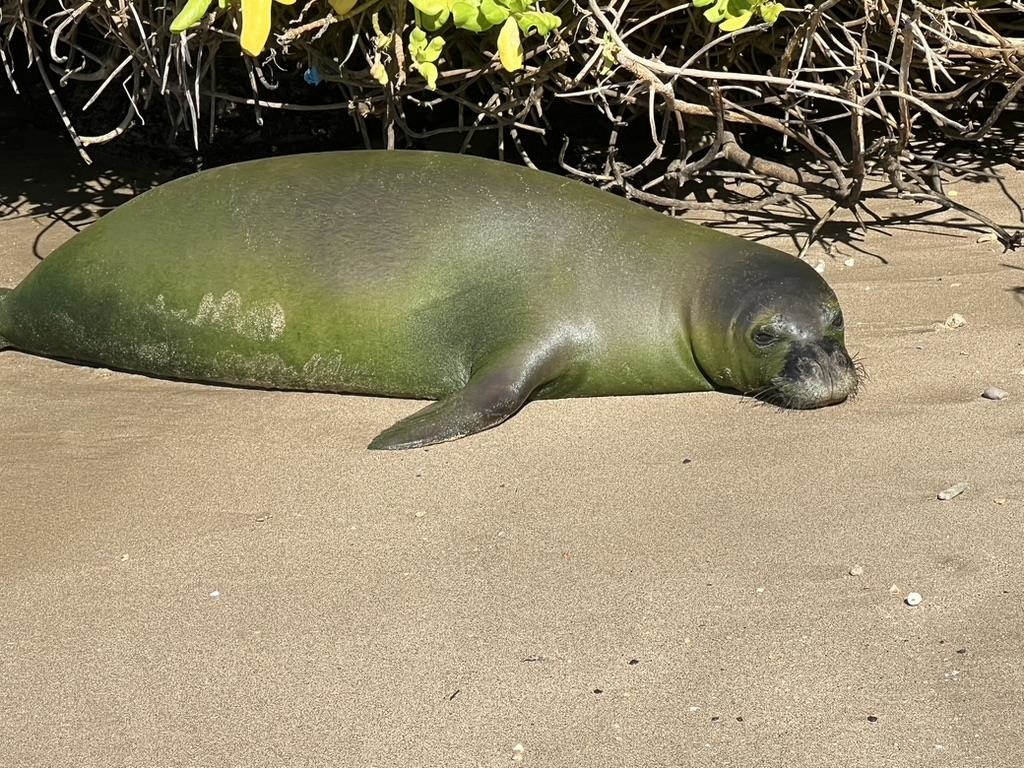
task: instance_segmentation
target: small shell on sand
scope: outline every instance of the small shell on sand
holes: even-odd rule
[[[969,484],[965,482],[962,482],[941,491],[936,495],[939,500],[948,501],[960,495],[970,488]]]
[[[966,319],[961,313],[954,313],[946,319],[944,323],[945,327],[949,329],[954,329],[964,327],[968,324]]]
[[[864,574],[864,569],[862,565],[857,564],[852,566],[849,570],[849,575],[854,576],[860,576]]]
[[[919,593],[915,592],[911,592],[906,595],[905,602],[908,606],[912,607],[922,604],[923,598]]]
[[[993,400],[997,401],[1006,399],[1009,393],[1001,388],[990,386],[982,392],[981,397],[988,400]]]

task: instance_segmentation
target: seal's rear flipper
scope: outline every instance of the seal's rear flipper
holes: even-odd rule
[[[550,342],[540,349],[535,346],[500,355],[485,363],[474,372],[463,389],[420,410],[383,431],[369,445],[369,449],[409,449],[454,440],[495,426],[511,417],[522,407],[533,392],[566,371],[573,357],[571,345],[557,342]]]

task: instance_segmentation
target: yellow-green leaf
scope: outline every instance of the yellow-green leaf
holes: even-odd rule
[[[438,16],[444,11],[451,11],[451,4],[445,0],[408,0],[416,9],[429,16]]]
[[[180,33],[198,24],[206,13],[214,0],[189,0],[181,11],[170,24],[170,31],[173,33]]]
[[[329,3],[336,14],[343,17],[351,11],[355,7],[357,0],[329,0]]]
[[[704,12],[704,15],[707,20],[713,24],[717,24],[727,17],[721,3],[717,3]]]
[[[436,90],[436,83],[438,75],[438,70],[435,64],[428,62],[422,62],[415,65],[425,79],[428,90]]]
[[[480,15],[479,3],[458,1],[452,4],[452,18],[455,26],[464,29],[475,32],[484,32],[485,26],[480,22],[484,22]]]
[[[270,32],[272,0],[241,0],[242,18],[242,27],[240,41],[242,49],[251,56],[258,56],[264,48]]]
[[[433,15],[417,10],[415,14],[417,26],[429,31],[438,31],[447,21],[452,13],[446,6],[440,13]]]
[[[617,65],[617,54],[619,47],[606,32],[602,41],[602,51],[603,65],[601,71],[601,75],[606,75],[611,73]]]
[[[480,13],[490,26],[495,26],[505,21],[509,15],[509,9],[494,0],[481,0],[480,7]]]
[[[438,60],[443,50],[444,44],[444,39],[436,35],[424,49],[422,53],[422,61],[429,62],[434,62]]]
[[[504,22],[498,36],[498,51],[500,60],[504,69],[509,72],[515,72],[523,68],[523,49],[521,43],[519,28],[515,20],[510,17]]]
[[[409,37],[409,51],[415,63],[435,62],[441,55],[445,42],[441,36],[434,36],[428,43],[426,32],[415,26]]]
[[[529,11],[516,16],[516,20],[520,29],[524,35],[530,34],[531,30],[535,29],[540,36],[545,36],[561,25],[561,19],[556,15],[546,12]]]
[[[753,11],[747,11],[736,16],[728,18],[718,26],[724,32],[732,32],[741,29],[747,25],[753,16]]]
[[[764,2],[759,8],[759,12],[764,21],[770,24],[774,24],[786,9],[781,3],[773,2]]]

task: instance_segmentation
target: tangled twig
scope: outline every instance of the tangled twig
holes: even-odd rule
[[[824,200],[804,247],[843,208],[858,214],[869,200],[891,196],[936,203],[992,229],[1007,247],[1019,238],[988,217],[952,199],[945,187],[958,171],[982,175],[987,171],[978,159],[952,164],[943,158],[965,142],[992,144],[1006,112],[1015,109],[1024,83],[1024,5],[1018,0],[943,3],[913,0],[827,0],[805,10],[791,9],[773,27],[763,24],[723,34],[688,3],[665,5],[663,0],[565,0],[553,9],[564,21],[559,33],[525,50],[525,69],[513,77],[502,69],[490,37],[452,37],[433,93],[412,66],[406,42],[414,20],[403,2],[364,2],[341,18],[317,0],[278,17],[277,36],[259,60],[240,55],[236,10],[214,11],[194,30],[173,39],[167,28],[175,7],[150,0],[60,1],[60,10],[43,18],[44,0],[7,0],[0,15],[0,68],[14,85],[10,41],[19,32],[83,158],[88,146],[111,140],[147,120],[160,104],[169,136],[188,135],[194,148],[216,135],[218,117],[233,105],[251,109],[258,126],[264,109],[316,114],[339,111],[350,116],[365,144],[375,143],[374,130],[387,146],[414,145],[442,134],[461,134],[464,149],[484,130],[532,166],[542,154],[571,174],[661,208],[759,212],[791,208],[807,217],[809,195]],[[558,109],[571,117],[551,118]]]

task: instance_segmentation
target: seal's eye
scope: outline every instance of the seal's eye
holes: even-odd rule
[[[844,330],[844,321],[842,313],[837,313],[833,318],[831,322],[832,328],[836,330]]]
[[[767,326],[759,329],[752,336],[754,343],[758,346],[763,348],[771,346],[778,341],[778,337],[773,329]]]

